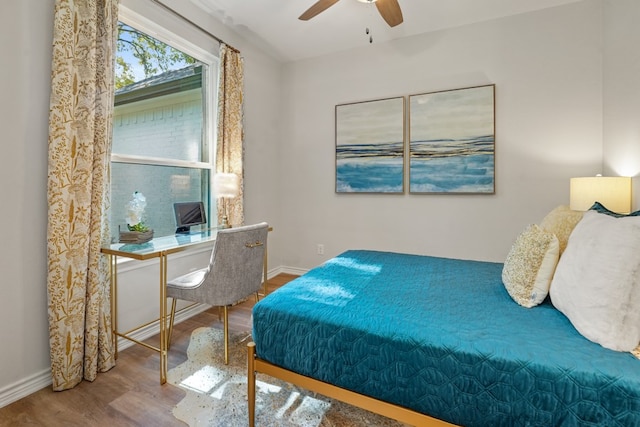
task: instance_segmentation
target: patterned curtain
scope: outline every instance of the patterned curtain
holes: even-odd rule
[[[236,226],[244,224],[243,197],[243,142],[244,138],[243,129],[243,60],[238,51],[222,42],[220,49],[220,72],[218,94],[218,123],[216,169],[216,173],[233,173],[239,176],[240,181],[239,185],[240,191],[237,197],[225,200],[230,225]],[[218,223],[220,223],[224,212],[223,203],[218,203]]]
[[[56,0],[55,8],[48,150],[48,224],[47,239],[48,273],[47,285],[52,379],[54,391],[75,387],[83,378],[93,382],[98,373],[114,367],[108,269],[108,259],[100,254],[100,247],[109,243],[110,165],[114,84],[114,60],[117,31],[118,0]]]

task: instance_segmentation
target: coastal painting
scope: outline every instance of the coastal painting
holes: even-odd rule
[[[409,95],[409,193],[450,193],[495,194],[495,85],[482,86],[414,95]]]
[[[337,105],[335,109],[336,121],[336,193],[404,193],[404,134],[405,106],[404,97],[398,97],[371,101]]]

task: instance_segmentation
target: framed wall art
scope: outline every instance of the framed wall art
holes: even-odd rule
[[[404,97],[377,100],[337,105],[335,109],[336,130],[336,193],[404,193],[404,136],[405,106]]]
[[[495,84],[460,89],[435,92],[409,96],[409,193],[448,193],[495,194]]]

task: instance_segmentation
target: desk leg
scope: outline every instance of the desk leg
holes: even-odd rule
[[[267,267],[268,257],[267,248],[265,245],[263,264],[263,296],[267,295],[267,281],[268,265]]]
[[[118,329],[117,324],[118,315],[117,314],[117,256],[113,255],[109,255],[110,271],[110,305],[111,311],[112,333],[112,342],[114,354],[114,359],[117,360],[118,356],[118,338],[117,333]]]
[[[159,258],[160,270],[160,316],[159,320],[160,326],[160,383],[162,384],[166,383],[167,376],[168,354],[167,332],[166,321],[167,317],[166,294],[167,272],[167,253],[161,253]]]
[[[268,237],[266,242],[265,240],[264,252],[263,265],[263,294],[260,296],[266,296],[268,291],[267,283],[268,279],[267,280],[268,268]],[[271,227],[269,227],[267,232],[270,232],[274,229]],[[259,292],[258,295],[260,295]]]

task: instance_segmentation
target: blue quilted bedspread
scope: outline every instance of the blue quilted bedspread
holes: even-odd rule
[[[290,370],[386,401],[404,406],[455,424],[471,426],[640,426],[640,362],[630,354],[608,350],[583,338],[563,315],[548,302],[530,309],[521,307],[510,298],[501,281],[502,264],[370,251],[347,251],[277,290],[257,304],[253,311],[253,336],[259,357]]]

